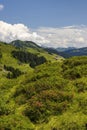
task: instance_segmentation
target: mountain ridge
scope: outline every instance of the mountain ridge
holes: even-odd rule
[[[30,41],[26,41],[16,40],[9,43],[10,44],[11,44],[15,46],[15,47],[22,48],[30,47],[33,48],[42,48],[34,42]]]
[[[84,48],[76,48],[71,50],[67,50],[62,52],[59,52],[59,56],[60,55],[64,57],[67,58],[75,56],[87,56],[87,47],[82,47]]]

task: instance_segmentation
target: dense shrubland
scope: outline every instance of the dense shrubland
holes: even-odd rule
[[[3,130],[87,130],[87,57],[74,57],[60,61],[48,61],[44,62],[44,58],[39,59],[40,57],[31,54],[26,52],[22,52],[11,47],[7,46],[9,50],[8,49],[9,54],[7,55],[7,52],[4,51],[4,47],[3,46],[2,56],[0,59],[0,129]],[[29,59],[29,55],[32,60],[30,61],[33,61],[33,59],[37,61],[41,60],[38,64],[37,62],[38,66],[35,65],[33,69],[29,67],[30,62]],[[40,63],[45,63],[44,64],[39,65],[39,64]],[[10,78],[8,75],[10,72]],[[13,50],[15,53],[12,54]],[[8,56],[8,61],[6,60]],[[20,64],[18,63],[21,62]]]
[[[46,61],[45,57],[41,56],[39,57],[36,55],[32,53],[24,51],[12,51],[12,56],[18,59],[20,62],[25,63],[30,63],[30,66],[34,68],[35,66],[45,63]]]
[[[2,53],[0,51],[0,58],[2,58]]]
[[[8,70],[7,77],[7,78],[11,79],[12,78],[16,78],[22,74],[22,72],[18,69],[14,69],[13,67],[4,65],[4,68],[7,72]]]

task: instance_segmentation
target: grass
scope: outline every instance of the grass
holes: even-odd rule
[[[87,66],[87,57],[76,57],[68,59],[64,59],[59,56],[49,54],[43,50],[39,50],[31,48],[29,49],[28,47],[28,51],[38,55],[39,56],[45,56],[47,60],[47,62],[34,68],[30,68],[29,64],[19,63],[19,61],[12,57],[11,53],[13,50],[17,50],[17,48],[13,47],[14,46],[3,44],[5,43],[0,43],[0,49],[2,54],[2,58],[0,58],[0,129],[7,130],[5,129],[14,130],[48,130],[86,130],[87,128],[87,76],[86,72]],[[23,74],[16,78],[10,79],[6,78],[8,71],[4,70],[4,65],[11,66],[15,68],[17,68],[23,72]],[[78,76],[79,73],[79,78]]]

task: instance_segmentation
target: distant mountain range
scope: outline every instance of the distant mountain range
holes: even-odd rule
[[[50,54],[56,54],[61,56],[65,58],[68,58],[74,56],[86,56],[87,54],[87,47],[82,48],[78,48],[72,47],[64,48],[60,47],[55,49],[56,48],[51,48],[40,46],[35,43],[31,41],[24,41],[16,40],[10,43],[11,44],[16,47],[19,48],[25,48],[23,49],[29,48],[33,48],[40,51],[40,50],[44,50]]]
[[[55,49],[59,52],[62,52],[70,50],[77,49],[75,47],[71,47],[65,48],[60,47]]]
[[[86,56],[87,54],[87,47],[82,48],[78,48],[71,47],[67,48],[55,48],[57,49],[51,48],[46,48],[44,49],[50,53],[54,53],[59,55],[65,58],[68,58],[74,56]]]
[[[67,50],[57,53],[60,55],[66,58],[68,58],[74,56],[87,56],[87,47],[83,47],[85,48],[78,48],[70,49],[68,48]]]

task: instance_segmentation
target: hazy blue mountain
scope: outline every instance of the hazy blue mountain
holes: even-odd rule
[[[57,54],[59,55],[59,52],[54,48],[45,48],[43,49],[49,53],[50,54],[54,54],[52,53]]]
[[[66,58],[74,56],[86,56],[87,54],[87,47],[83,47],[85,48],[81,48],[69,50],[61,52],[59,52],[59,56],[60,55]]]
[[[71,47],[65,48],[59,47],[55,49],[59,52],[62,52],[70,50],[77,49],[75,47]]]

